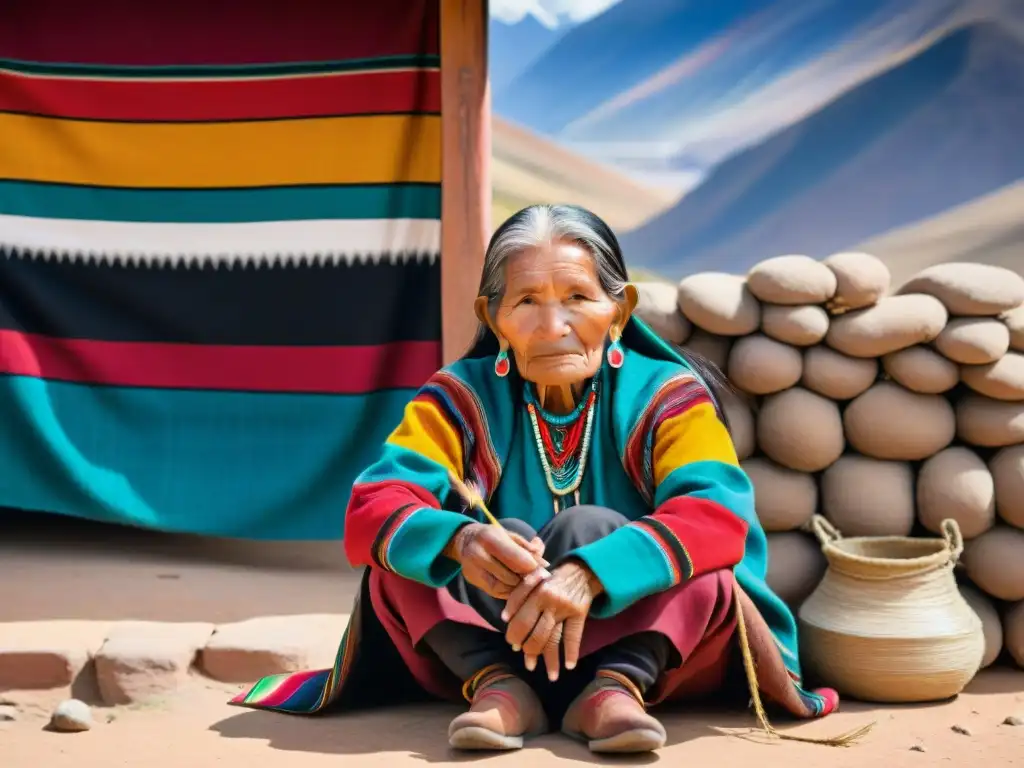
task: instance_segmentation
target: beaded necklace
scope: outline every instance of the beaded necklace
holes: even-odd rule
[[[576,505],[580,503],[579,489],[583,478],[591,441],[598,387],[598,378],[593,378],[590,391],[570,414],[562,416],[548,413],[541,408],[529,383],[525,389],[526,405],[533,430],[535,442],[548,487],[553,496],[555,514],[569,506],[565,497],[573,495]]]

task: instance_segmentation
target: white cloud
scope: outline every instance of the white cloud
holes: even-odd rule
[[[544,25],[553,29],[557,27],[565,20],[575,23],[579,23],[600,14],[622,0],[490,0],[490,15],[505,23],[512,24],[519,22],[527,15],[531,15]]]

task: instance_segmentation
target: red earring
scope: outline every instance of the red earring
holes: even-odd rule
[[[494,365],[495,374],[500,378],[506,377],[510,371],[510,362],[507,349],[502,348],[497,355]]]
[[[610,366],[617,369],[623,365],[624,361],[624,351],[620,341],[620,333],[617,328],[613,328],[610,334],[610,343],[607,350],[607,359]]]

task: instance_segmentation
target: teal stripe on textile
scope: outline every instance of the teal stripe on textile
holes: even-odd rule
[[[443,556],[443,551],[458,530],[474,520],[458,512],[426,507],[414,511],[393,533],[386,554],[387,563],[400,576],[434,588],[443,588],[456,576],[460,569],[457,563]]]
[[[598,540],[573,551],[571,555],[580,559],[590,568],[604,587],[604,592],[593,605],[592,614],[599,618],[611,618],[641,599],[655,593],[666,590],[674,584],[674,572],[667,554],[655,540],[636,525],[627,525]]]
[[[35,62],[11,59],[0,59],[0,70],[8,70],[25,74],[76,77],[169,78],[200,77],[266,77],[371,70],[419,68],[431,69],[440,67],[440,57],[435,54],[411,54],[369,58],[326,61],[233,65],[170,65],[164,66],[96,65]]]
[[[0,506],[52,512],[99,521],[179,532],[258,539],[339,539],[343,531],[344,513],[355,476],[377,458],[382,442],[400,419],[413,390],[395,390],[359,396],[264,394],[94,387],[6,375],[0,381]]]
[[[441,188],[435,184],[414,184],[282,187],[246,189],[200,189],[178,190],[110,188],[12,181],[0,181],[0,214],[63,219],[163,223],[230,223],[332,219],[439,219],[441,211]]]

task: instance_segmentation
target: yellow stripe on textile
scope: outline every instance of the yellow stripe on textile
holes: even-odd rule
[[[675,469],[691,463],[703,461],[717,461],[732,465],[739,465],[734,445],[726,427],[719,418],[712,403],[704,402],[668,419],[659,425],[656,431],[653,449],[653,470],[656,488]]]
[[[394,115],[219,123],[126,123],[78,121],[0,113],[0,178],[57,183],[142,188],[214,188],[276,186],[308,184],[440,183],[441,124],[438,116]]]
[[[388,438],[387,443],[411,450],[433,461],[453,473],[458,479],[463,479],[463,460],[462,441],[457,431],[432,402],[421,400],[414,400],[406,406],[402,422]]]

